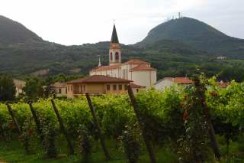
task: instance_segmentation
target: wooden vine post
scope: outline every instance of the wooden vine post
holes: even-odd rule
[[[66,130],[64,126],[64,124],[62,119],[57,108],[53,99],[51,101],[53,108],[54,111],[56,115],[60,126],[61,132],[63,132],[64,135],[68,144],[69,151],[72,156],[74,153],[74,149],[70,139]]]
[[[4,130],[2,126],[2,124],[0,124],[0,132],[3,138],[3,140],[6,140],[6,138]]]
[[[11,107],[8,103],[6,105],[8,109],[8,111],[16,127],[19,134],[20,136],[22,132],[17,120],[15,117],[15,116]]]
[[[96,116],[94,108],[91,101],[90,97],[88,93],[84,94],[86,95],[86,98],[90,109],[93,117],[94,122],[98,132],[98,136],[99,136],[102,148],[104,153],[107,160],[110,160],[111,158],[105,144],[104,138],[102,133],[101,128],[99,124],[98,120]]]
[[[138,105],[137,103],[131,87],[132,86],[128,85],[128,92],[131,102],[132,105],[134,109],[135,114],[137,119],[142,133],[143,139],[145,143],[147,150],[149,154],[150,160],[151,163],[156,163],[155,155],[151,144],[145,130],[145,126],[143,121],[140,115],[139,114]]]
[[[31,101],[28,102],[29,106],[29,107],[33,116],[34,121],[36,125],[36,129],[37,133],[40,137],[40,141],[43,147],[45,148],[44,141],[44,136],[41,125],[40,121],[36,113],[35,109],[34,109]]]
[[[205,88],[200,82],[199,78],[195,78],[194,80],[194,84],[196,88],[196,90],[199,95],[201,99],[203,110],[204,108],[205,118],[208,126],[209,138],[210,136],[211,145],[215,155],[216,156],[218,160],[222,157],[221,156],[217,141],[215,135],[215,133],[211,119],[211,115],[210,114],[209,109],[206,104],[205,93]]]

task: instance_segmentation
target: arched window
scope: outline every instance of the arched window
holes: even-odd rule
[[[119,53],[117,51],[115,54],[115,59],[116,61],[119,60]]]
[[[113,60],[113,56],[111,51],[110,56],[110,60]]]

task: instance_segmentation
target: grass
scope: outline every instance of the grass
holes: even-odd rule
[[[0,162],[21,163],[41,163],[45,162],[54,163],[78,163],[82,162],[82,157],[80,153],[78,153],[78,149],[76,147],[76,154],[71,156],[67,155],[68,152],[66,144],[63,138],[59,138],[57,145],[57,150],[59,154],[57,158],[51,159],[45,158],[45,154],[42,149],[39,145],[37,140],[32,141],[31,147],[32,151],[30,154],[26,154],[22,145],[19,141],[4,141],[0,140]],[[106,144],[110,153],[112,158],[110,161],[106,161],[105,157],[98,142],[93,142],[94,145],[92,151],[90,163],[103,163],[107,162],[112,163],[123,163],[127,162],[126,158],[122,149],[117,144],[112,141],[107,141]],[[231,141],[230,143],[229,154],[227,157],[226,150],[226,145],[223,137],[218,136],[217,138],[221,152],[222,156],[220,163],[242,163],[244,159],[244,139],[243,141],[241,136],[237,142]],[[168,147],[154,146],[155,153],[157,162],[161,162],[170,163],[178,162],[177,157]],[[146,163],[150,162],[149,159],[148,154],[144,146],[140,154],[139,163]]]
[[[31,148],[34,150],[30,154],[26,154],[22,145],[19,141],[10,141],[6,142],[0,141],[0,162],[2,161],[14,163],[16,162],[21,163],[41,163],[45,162],[54,163],[67,163],[71,162],[74,163],[78,162],[82,162],[82,158],[81,154],[77,153],[75,155],[71,156],[67,155],[66,143],[60,143],[56,145],[60,148],[58,148],[58,152],[59,154],[57,158],[53,159],[51,159],[45,158],[45,155],[43,151],[38,145],[38,143],[34,143]],[[110,161],[106,161],[105,157],[102,150],[101,151],[100,145],[99,143],[95,143],[91,157],[90,163],[96,163],[98,162],[101,163],[105,162],[114,163],[123,163],[127,162],[127,161],[124,154],[122,150],[111,141],[107,141],[107,146],[112,158]],[[158,162],[176,162],[176,158],[174,154],[167,149],[158,148],[155,153],[156,153],[156,157]],[[141,152],[140,159],[139,157],[139,162],[146,162],[144,163],[150,162],[149,159],[147,151],[144,148]],[[60,140],[57,142],[65,142]],[[76,152],[78,151],[76,148]]]

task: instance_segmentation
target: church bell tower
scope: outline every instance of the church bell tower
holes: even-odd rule
[[[120,64],[121,62],[121,49],[120,47],[118,38],[116,28],[114,24],[113,29],[110,45],[109,52],[109,65],[113,65]]]

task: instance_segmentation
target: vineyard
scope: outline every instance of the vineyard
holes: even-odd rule
[[[87,95],[76,99],[43,99],[33,102],[20,101],[16,103],[0,103],[0,146],[4,143],[20,141],[24,152],[28,155],[37,154],[47,158],[56,158],[64,154],[68,156],[75,155],[78,161],[82,160],[83,162],[96,161],[93,157],[96,152],[101,151],[98,160],[108,161],[127,162],[161,162],[167,160],[160,151],[168,151],[167,156],[170,162],[214,162],[214,160],[239,162],[243,161],[244,149],[244,136],[243,132],[244,124],[244,83],[240,83],[232,82],[225,88],[220,87],[214,79],[207,80],[196,81],[194,86],[181,87],[177,86],[166,89],[163,91],[158,91],[153,89],[139,92],[135,97],[130,91],[129,95],[111,96],[113,95],[96,96],[91,96]]]

